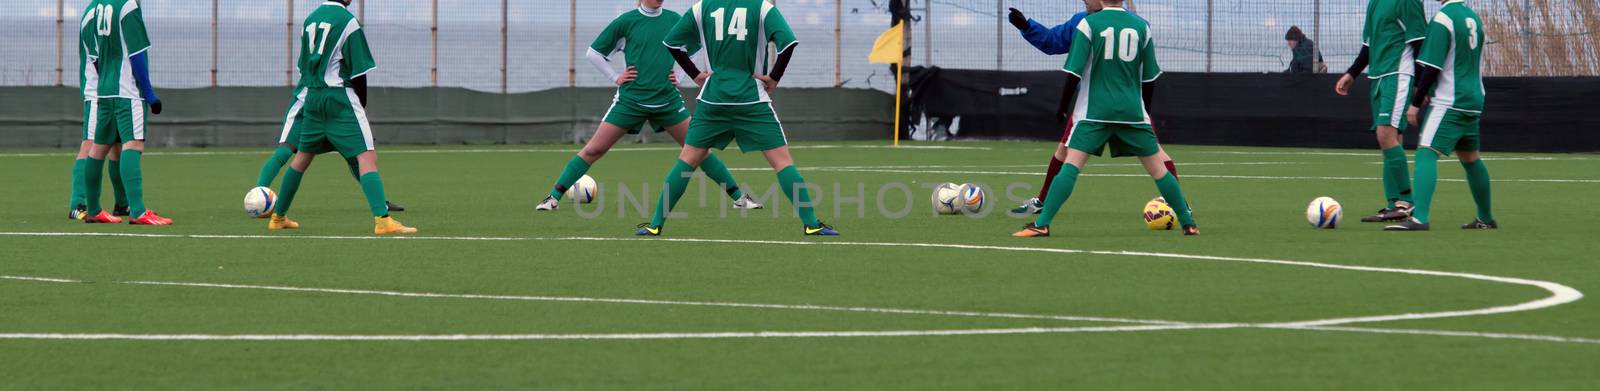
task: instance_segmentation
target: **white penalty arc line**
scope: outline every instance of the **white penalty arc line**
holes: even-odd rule
[[[997,328],[991,329],[848,331],[785,331],[646,333],[546,334],[452,334],[430,335],[337,335],[291,334],[284,335],[262,334],[257,335],[187,334],[45,333],[0,333],[0,340],[132,340],[169,341],[508,341],[531,340],[648,340],[681,339],[778,338],[909,337],[997,335],[1059,333],[1121,332],[1235,328],[1243,326],[1230,324],[1194,324],[1180,325]]]
[[[1570,303],[1585,296],[1576,289],[1554,282],[1479,274],[1396,268],[1342,265],[1300,261],[1147,252],[1015,247],[976,245],[918,243],[820,242],[754,240],[669,238],[637,239],[586,237],[531,238],[507,237],[413,237],[382,240],[548,241],[609,241],[674,242],[744,244],[898,247],[935,248],[1149,257],[1204,261],[1224,261],[1308,267],[1353,271],[1448,277],[1536,287],[1547,291],[1552,295],[1541,299],[1516,304],[1477,309],[1250,324],[1194,323],[1170,321],[1091,317],[1058,317],[1054,319],[1139,323],[1149,326],[1168,326],[1174,328],[1231,328],[1242,327],[1388,333],[1405,333],[1450,336],[1470,336],[1540,340],[1570,340],[1583,343],[1591,343],[1580,338],[1511,334],[1428,330],[1374,329],[1355,327],[1331,327],[1349,324],[1488,315],[1535,310]],[[877,309],[845,307],[699,302],[681,302],[627,299],[564,298],[525,296],[462,295],[218,284],[136,281],[126,283],[146,285],[168,285],[242,289],[261,289],[398,296],[475,298],[512,300],[579,301],[650,304],[707,305],[734,307],[826,310],[960,316],[987,316],[980,312]],[[0,236],[101,236],[155,238],[376,240],[376,237],[324,236],[216,235],[180,235],[158,234],[13,232],[0,232]],[[6,279],[53,282],[76,282],[72,280],[31,277],[0,277]],[[1001,314],[1005,317],[1047,319],[1053,315]],[[928,332],[948,333],[960,331],[945,330]]]

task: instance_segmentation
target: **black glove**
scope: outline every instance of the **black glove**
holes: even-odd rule
[[[1027,31],[1030,26],[1027,19],[1023,13],[1015,8],[1009,8],[1008,20],[1016,28],[1021,31]]]
[[[162,113],[162,102],[158,99],[152,100],[148,102],[150,109],[150,113],[158,115]]]

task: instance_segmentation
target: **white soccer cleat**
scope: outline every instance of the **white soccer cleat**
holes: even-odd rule
[[[743,194],[740,198],[733,203],[733,208],[736,209],[750,209],[748,210],[761,209],[764,207],[762,204],[758,203],[748,194]]]
[[[1031,198],[1018,207],[1011,210],[1011,213],[1016,215],[1039,214],[1042,210],[1043,205],[1041,200],[1037,198]]]
[[[559,201],[553,197],[547,196],[541,203],[536,206],[536,211],[551,211],[559,209]]]

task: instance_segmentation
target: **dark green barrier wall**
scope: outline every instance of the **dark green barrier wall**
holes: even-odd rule
[[[379,144],[506,144],[552,142],[571,142],[592,132],[611,103],[613,88],[577,88],[504,95],[449,88],[431,89],[376,88],[371,92],[369,113]],[[161,116],[148,116],[148,142],[164,146],[262,146],[274,144],[282,127],[282,116],[292,96],[287,88],[228,87],[212,89],[160,90],[166,110]],[[775,94],[776,108],[791,140],[844,140],[889,138],[894,96],[877,90],[831,89],[782,89]],[[0,134],[0,147],[76,147],[81,130],[82,104],[73,88],[21,87],[0,89]]]

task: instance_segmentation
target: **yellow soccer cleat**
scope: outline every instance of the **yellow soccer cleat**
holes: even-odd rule
[[[284,216],[274,213],[270,215],[268,230],[295,229],[299,228],[299,225],[296,221],[290,220]]]
[[[405,226],[391,217],[375,217],[375,234],[379,235],[400,234],[411,234],[419,232],[416,228]]]

